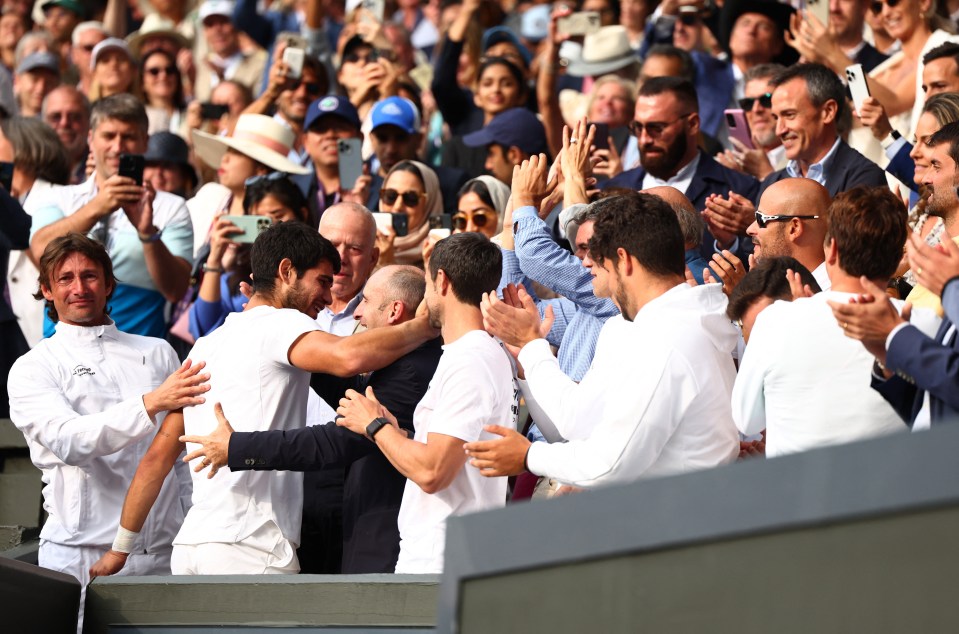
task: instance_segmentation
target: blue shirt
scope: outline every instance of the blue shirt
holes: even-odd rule
[[[806,176],[803,176],[800,168],[799,161],[795,160],[791,160],[787,163],[786,170],[787,174],[792,177],[803,177],[813,180],[821,185],[826,186],[826,176],[831,170],[832,163],[841,140],[838,136],[832,147],[822,160],[816,163],[809,165]]]

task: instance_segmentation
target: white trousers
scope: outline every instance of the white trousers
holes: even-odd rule
[[[81,583],[81,592],[77,633],[82,632],[83,618],[85,605],[86,587],[90,581],[89,569],[108,549],[80,546],[69,546],[41,540],[38,555],[38,563],[42,567],[74,576]],[[171,554],[169,550],[159,554],[130,554],[124,567],[118,574],[122,576],[170,575],[170,564]]]
[[[194,545],[174,545],[171,561],[173,575],[217,575],[240,574],[297,574],[300,569],[295,548],[292,543],[285,539],[281,539],[270,553],[242,542],[234,543],[219,543],[213,542]]]

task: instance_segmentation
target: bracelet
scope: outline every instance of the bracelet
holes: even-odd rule
[[[217,273],[221,274],[224,272],[223,268],[219,267],[210,266],[205,262],[202,267],[203,272],[208,273]]]
[[[122,553],[129,554],[133,549],[134,542],[139,534],[139,532],[130,531],[118,525],[117,533],[111,550]]]

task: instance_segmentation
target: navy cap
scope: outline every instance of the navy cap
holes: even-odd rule
[[[496,26],[485,31],[483,35],[481,48],[484,55],[488,49],[496,44],[507,42],[515,46],[524,60],[527,67],[528,68],[532,60],[532,55],[528,48],[522,44],[514,32],[507,27],[503,26]]]
[[[60,67],[59,58],[53,53],[43,51],[33,53],[24,57],[17,68],[15,73],[20,74],[37,70],[46,70],[54,72],[59,76],[60,72]]]
[[[474,147],[487,146],[494,143],[507,147],[517,146],[521,151],[531,155],[546,152],[546,136],[544,127],[535,114],[523,107],[517,107],[505,111],[496,116],[482,129],[464,136],[463,141],[468,146]]]
[[[318,99],[310,104],[305,118],[304,129],[309,130],[317,120],[323,117],[330,116],[336,116],[346,121],[358,129],[362,126],[357,110],[346,97],[330,95]]]
[[[144,159],[146,163],[171,163],[181,166],[191,182],[194,188],[197,184],[197,174],[189,159],[190,149],[186,142],[179,135],[166,131],[161,131],[150,135]]]

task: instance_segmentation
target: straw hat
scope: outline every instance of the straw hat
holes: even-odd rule
[[[577,58],[571,57],[567,71],[570,76],[599,76],[614,72],[639,61],[637,54],[631,47],[628,34],[625,27],[620,25],[601,27],[596,33],[587,34],[584,39],[581,55]]]
[[[166,37],[176,42],[178,48],[185,48],[190,46],[189,40],[176,30],[176,24],[168,18],[163,17],[155,13],[150,13],[145,17],[139,30],[129,35],[126,40],[133,55],[139,59],[141,52],[141,46],[144,40],[150,37]]]
[[[276,171],[294,174],[308,174],[309,169],[295,163],[287,158],[292,148],[295,136],[293,131],[267,115],[245,114],[240,116],[232,136],[218,136],[197,130],[193,131],[195,152],[199,158],[212,167],[217,168],[225,152],[231,148]]]

